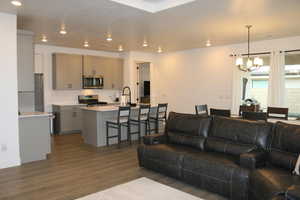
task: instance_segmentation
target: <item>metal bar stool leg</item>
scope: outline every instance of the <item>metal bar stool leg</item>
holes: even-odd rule
[[[159,130],[159,121],[160,120],[156,119],[155,124],[155,130],[157,134]]]
[[[106,145],[108,148],[109,144],[109,137],[108,139],[109,135],[109,131],[108,122],[106,122]]]
[[[119,123],[118,128],[118,148],[120,148],[121,140],[121,126]]]
[[[143,123],[139,122],[138,125],[138,138],[139,144],[141,141],[141,124]]]
[[[128,139],[130,144],[131,146],[132,144],[131,131],[130,124],[131,123],[128,123],[127,130]]]

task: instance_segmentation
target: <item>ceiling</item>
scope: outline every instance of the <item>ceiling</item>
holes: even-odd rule
[[[170,1],[164,0],[110,0],[113,1],[126,5],[143,10],[149,12],[155,13],[161,11],[178,6],[189,3],[194,1],[196,0],[174,0]]]
[[[99,50],[116,51],[119,45],[122,44],[125,51],[133,50],[140,51],[156,52],[158,47],[161,46],[164,52],[204,47],[207,40],[211,40],[212,46],[246,42],[247,38],[245,24],[251,24],[254,26],[252,30],[252,40],[261,40],[292,36],[300,35],[300,0],[198,0],[185,4],[154,13],[149,12],[108,0],[23,0],[23,6],[18,8],[11,5],[10,0],[0,0],[0,12],[16,13],[18,16],[18,28],[33,31],[36,36],[36,43],[41,43],[41,37],[43,33],[47,36],[49,45],[54,45],[78,48],[83,48],[84,41],[88,41],[91,49]],[[62,35],[59,34],[61,24],[65,24],[68,35]],[[112,34],[113,42],[107,42],[106,38],[108,33]],[[168,0],[143,0],[154,3],[160,3]],[[144,40],[147,40],[149,46],[145,48],[141,46]]]

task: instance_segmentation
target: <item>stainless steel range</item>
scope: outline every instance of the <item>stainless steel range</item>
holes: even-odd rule
[[[78,103],[81,104],[86,104],[88,106],[93,106],[106,105],[107,103],[108,102],[99,101],[99,96],[97,95],[79,95],[78,98]]]

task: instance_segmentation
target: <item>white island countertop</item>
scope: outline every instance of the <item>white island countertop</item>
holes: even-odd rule
[[[40,117],[50,117],[54,116],[50,113],[44,112],[22,112],[19,116],[19,118],[25,118]]]
[[[100,106],[86,107],[80,108],[83,110],[93,111],[98,112],[102,112],[117,111],[119,109],[119,105],[108,105],[106,106]],[[131,107],[131,109],[139,109],[139,105],[138,105],[134,107]],[[158,107],[155,105],[151,105],[151,109],[152,108]]]

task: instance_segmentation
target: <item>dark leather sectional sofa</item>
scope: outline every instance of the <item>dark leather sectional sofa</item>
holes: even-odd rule
[[[157,134],[145,136],[143,140],[144,144],[138,147],[138,157],[140,166],[146,168],[168,175],[212,192],[214,192],[234,200],[300,200],[300,177],[292,174],[294,168],[300,151],[300,127],[279,122],[275,124],[263,122],[251,121],[220,117],[211,117],[186,114],[182,114],[171,112],[169,116],[164,134]]]

